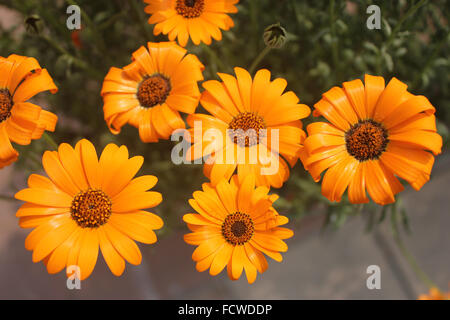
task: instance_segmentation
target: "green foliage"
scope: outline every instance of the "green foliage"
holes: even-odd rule
[[[293,90],[303,102],[312,107],[328,89],[345,81],[363,77],[365,73],[384,76],[388,80],[394,76],[407,83],[413,93],[426,95],[437,109],[438,129],[447,138],[450,123],[449,66],[449,48],[450,36],[448,24],[449,3],[445,0],[423,1],[346,1],[244,0],[238,6],[239,12],[232,16],[236,26],[223,34],[223,40],[208,46],[195,46],[190,43],[187,48],[191,52],[197,54],[206,67],[204,74],[206,79],[215,79],[217,71],[232,73],[235,66],[248,67],[264,48],[263,32],[266,27],[279,22],[286,29],[288,42],[280,49],[272,49],[258,66],[270,69],[274,77],[284,77],[288,82],[288,90]],[[166,36],[153,37],[152,26],[148,25],[143,2],[139,0],[69,0],[65,1],[45,0],[3,0],[2,4],[16,12],[19,17],[18,23],[6,29],[0,28],[0,56],[7,56],[12,53],[36,57],[42,66],[48,69],[60,90],[56,95],[42,94],[47,100],[51,110],[61,117],[56,131],[52,136],[58,142],[74,143],[82,137],[90,138],[100,149],[110,142],[127,145],[133,154],[144,154],[146,161],[141,173],[150,173],[159,176],[157,188],[164,196],[164,202],[156,211],[164,216],[169,229],[179,227],[182,215],[188,212],[187,200],[206,180],[199,165],[174,165],[170,160],[170,152],[175,142],[163,141],[157,144],[145,144],[140,141],[136,129],[127,126],[119,136],[111,135],[104,121],[100,93],[103,78],[111,66],[122,67],[130,62],[132,52],[148,41],[167,41]],[[362,210],[362,206],[353,206],[345,199],[339,204],[331,204],[320,194],[320,188],[298,163],[291,172],[291,177],[282,189],[275,191],[282,196],[275,204],[280,211],[293,217],[300,218],[315,212],[314,208],[326,206],[327,223],[337,227]],[[25,148],[21,147],[20,168],[28,173],[39,168],[40,159],[36,156],[49,147],[42,139]],[[77,3],[82,9],[82,29],[79,33],[81,48],[75,45],[71,31],[66,28],[66,6]],[[367,8],[371,3],[381,6],[382,30],[370,30],[366,28]],[[369,205],[364,209],[370,212],[379,212],[379,206]],[[373,217],[376,222],[384,219],[388,209],[384,207],[380,217]]]

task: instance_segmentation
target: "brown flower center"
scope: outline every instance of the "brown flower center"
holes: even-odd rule
[[[11,111],[13,104],[12,98],[8,90],[6,89],[0,89],[0,123],[6,120],[7,119],[11,116]]]
[[[358,160],[361,161],[376,159],[384,152],[389,141],[387,131],[381,124],[370,119],[366,120],[361,120],[347,131],[345,136],[347,152]]]
[[[262,138],[264,135],[264,133],[259,131],[266,128],[263,118],[256,114],[252,112],[243,112],[234,117],[229,124],[229,134],[231,139],[237,144],[242,147],[247,147],[252,146],[259,143],[260,133]]]
[[[141,106],[148,108],[155,106],[155,105],[164,103],[168,96],[171,90],[171,85],[169,79],[159,74],[155,74],[157,75],[150,76],[144,79],[140,84],[138,89],[137,96]]]
[[[228,215],[225,219],[222,225],[222,233],[227,242],[233,245],[242,245],[249,241],[252,237],[254,232],[254,225],[253,221],[250,216],[244,213],[236,212]]]
[[[87,191],[83,191],[77,194],[72,201],[71,210],[71,216],[73,220],[75,220],[78,225],[83,228],[96,228],[106,223],[111,215],[112,205],[110,198],[104,192],[100,190],[88,189]]]
[[[185,18],[195,18],[199,17],[202,13],[204,9],[204,0],[177,0],[175,10],[176,8],[177,13]]]

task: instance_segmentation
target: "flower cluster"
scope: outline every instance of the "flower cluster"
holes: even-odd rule
[[[148,43],[131,54],[131,63],[121,68],[111,67],[104,79],[102,90],[104,120],[112,134],[119,134],[126,123],[136,128],[142,143],[152,143],[169,139],[175,131],[184,130],[190,145],[185,155],[186,160],[205,159],[204,174],[209,181],[188,201],[194,212],[182,216],[190,232],[183,237],[186,243],[197,246],[192,255],[198,271],[217,275],[226,267],[229,279],[238,280],[244,270],[249,284],[268,268],[267,256],[279,262],[288,248],[284,240],[293,236],[293,231],[282,226],[288,223],[288,218],[278,213],[273,206],[279,196],[269,193],[271,188],[281,188],[289,178],[290,172],[299,160],[317,183],[322,179],[322,194],[331,201],[341,201],[346,189],[350,203],[367,203],[371,199],[380,206],[392,203],[403,187],[398,178],[406,180],[417,191],[429,180],[435,156],[441,152],[442,139],[436,131],[435,109],[425,97],[411,94],[404,83],[393,77],[386,86],[383,77],[366,75],[363,82],[357,79],[332,88],[314,106],[313,116],[322,116],[328,121],[312,122],[304,132],[302,121],[310,115],[311,109],[300,101],[294,91],[286,91],[287,81],[281,77],[273,79],[270,70],[262,69],[253,73],[237,66],[233,74],[218,73],[219,80],[204,80],[202,93],[199,88],[205,66],[184,48],[190,37],[194,44],[211,44],[211,39],[222,40],[221,30],[227,30],[234,25],[228,13],[236,13],[238,0],[145,0],[155,34],[168,34],[169,42]],[[135,177],[145,160],[140,156],[129,157],[127,146],[108,144],[98,157],[96,149],[88,140],[83,139],[74,146],[62,142],[56,151],[46,151],[41,160],[48,178],[34,173],[28,178],[28,188],[19,191],[14,197],[25,202],[17,212],[20,227],[33,229],[24,242],[26,249],[33,251],[32,262],[43,261],[49,273],[56,273],[71,266],[78,266],[78,276],[84,280],[93,272],[100,250],[111,272],[118,276],[123,273],[126,261],[135,265],[141,262],[141,252],[135,241],[153,245],[158,239],[154,231],[163,227],[162,218],[145,210],[161,204],[162,194],[151,190],[158,180],[154,175]],[[7,58],[0,57],[0,168],[15,162],[19,155],[10,142],[25,145],[42,136],[45,130],[54,131],[57,119],[55,115],[27,101],[37,93],[48,90],[54,93],[58,90],[46,69],[42,69],[34,58],[12,55]],[[276,25],[266,30],[265,39],[268,46],[279,48],[285,41],[285,30]],[[206,113],[195,112],[200,103]]]

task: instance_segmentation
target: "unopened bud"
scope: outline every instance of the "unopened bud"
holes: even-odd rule
[[[285,44],[287,37],[287,33],[285,29],[279,23],[268,26],[267,28],[266,28],[263,35],[264,41],[267,47],[279,49]]]
[[[39,34],[41,31],[43,27],[41,18],[37,15],[31,15],[25,19],[25,25],[26,31],[32,34]]]

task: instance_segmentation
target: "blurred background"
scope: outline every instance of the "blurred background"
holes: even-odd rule
[[[205,66],[204,79],[216,79],[216,72],[232,73],[235,66],[248,68],[265,46],[262,36],[266,26],[279,22],[286,29],[288,41],[283,48],[271,50],[258,66],[270,69],[273,77],[284,77],[288,82],[287,90],[295,91],[302,102],[312,107],[328,89],[345,81],[362,78],[365,73],[384,76],[387,81],[394,76],[407,84],[412,93],[425,95],[437,109],[438,130],[444,139],[443,154],[437,157],[431,180],[418,193],[407,187],[395,205],[382,208],[376,205],[354,206],[345,199],[339,204],[332,204],[320,194],[320,184],[315,183],[299,163],[291,170],[291,177],[281,190],[271,190],[282,196],[275,204],[279,212],[290,217],[289,227],[295,230],[295,236],[287,241],[289,248],[282,263],[270,262],[269,269],[250,286],[244,278],[232,283],[225,274],[215,277],[196,271],[190,256],[195,247],[183,243],[182,235],[188,231],[181,219],[182,215],[190,211],[187,201],[205,180],[201,165],[174,165],[169,158],[174,142],[162,141],[156,144],[142,144],[135,128],[126,126],[118,136],[111,135],[104,121],[100,91],[103,79],[111,66],[122,67],[131,62],[131,53],[149,41],[168,41],[165,36],[153,36],[153,25],[148,25],[143,2],[139,0],[0,0],[0,56],[16,54],[34,57],[49,71],[60,91],[54,95],[43,93],[38,95],[39,103],[59,116],[58,128],[52,135],[55,141],[73,144],[83,137],[92,140],[100,151],[107,143],[127,144],[131,155],[143,155],[146,160],[140,174],[153,174],[160,178],[156,188],[165,198],[156,211],[165,220],[165,227],[158,234],[159,240],[154,246],[140,245],[144,258],[141,266],[129,266],[122,277],[116,278],[109,271],[101,258],[89,279],[83,282],[81,290],[67,290],[64,274],[48,275],[43,264],[32,264],[30,252],[24,250],[24,240],[29,231],[19,229],[15,212],[20,204],[6,199],[24,186],[29,173],[41,171],[40,156],[49,147],[43,138],[25,147],[15,146],[21,154],[18,162],[0,171],[0,202],[0,299],[53,299],[90,298],[181,299],[223,298],[250,299],[413,299],[428,290],[405,257],[403,242],[430,278],[444,290],[448,290],[450,257],[448,248],[450,219],[449,213],[450,163],[448,144],[450,119],[449,68],[450,39],[449,26],[450,2],[445,0],[354,1],[240,0],[237,14],[231,15],[236,26],[223,34],[223,40],[210,46],[187,44],[188,51],[196,54]],[[82,30],[71,31],[66,28],[67,7],[73,4],[80,5]],[[368,290],[366,285],[368,265],[378,265],[381,269],[381,290]],[[366,8],[372,4],[381,7],[381,30],[368,30]]]

